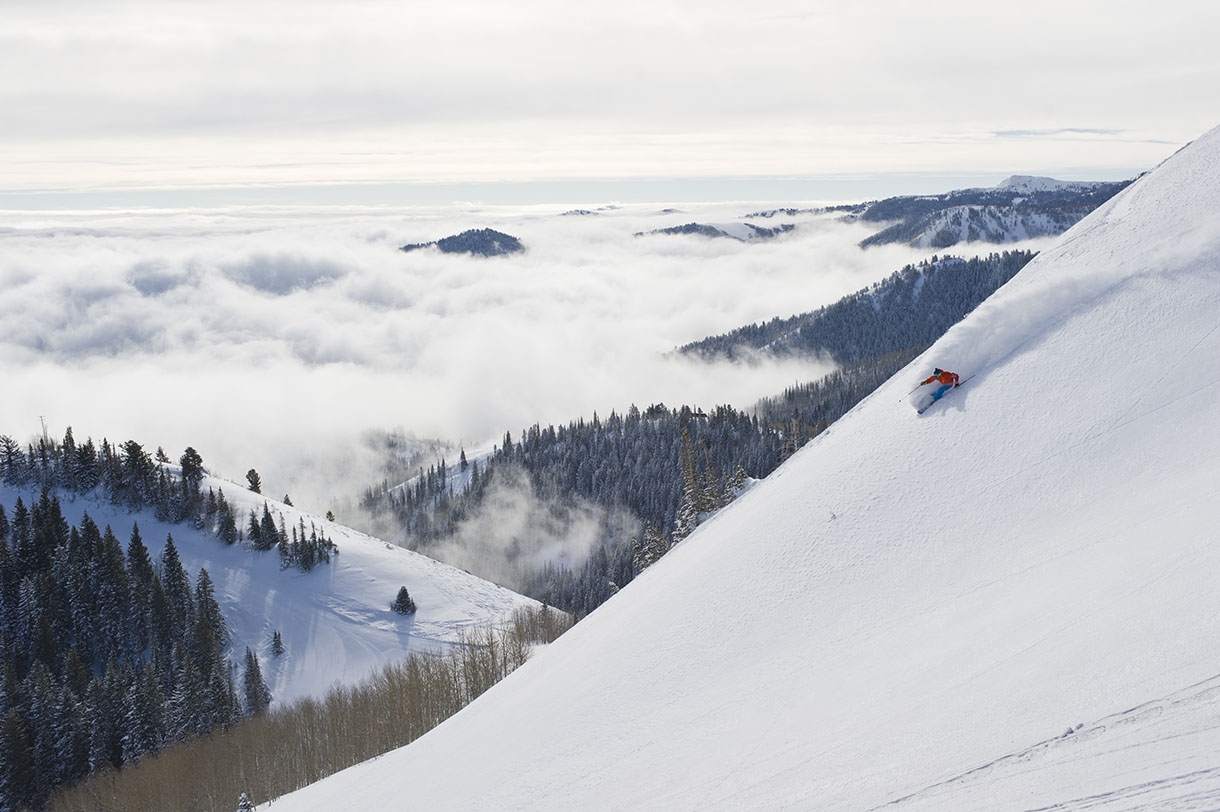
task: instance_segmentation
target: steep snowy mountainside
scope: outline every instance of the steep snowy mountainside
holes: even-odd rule
[[[1206,134],[1078,225],[915,362],[536,658],[423,739],[274,802],[276,811],[384,809],[408,790],[414,804],[452,809],[797,810],[1211,809],[1220,807],[1220,544],[1220,327],[1220,129]],[[918,418],[903,395],[936,364],[976,378]]]
[[[904,241],[915,247],[927,249],[949,247],[960,243],[981,242],[999,244],[1018,242],[1061,234],[1087,213],[1087,209],[1023,210],[1017,206],[988,206],[966,205],[948,208],[929,216],[919,218],[914,226],[903,224]],[[894,241],[888,236],[869,243],[876,244]]]
[[[963,242],[1008,243],[1059,235],[1126,186],[1130,181],[1116,182],[1078,183],[1026,176],[1013,176],[995,187],[957,190],[940,195],[895,197],[858,206],[847,218],[887,224],[885,228],[861,242],[862,247],[902,242],[923,249],[946,248]]]
[[[284,703],[303,696],[320,696],[335,683],[353,684],[384,664],[404,659],[409,652],[433,650],[457,643],[464,628],[502,619],[519,606],[535,602],[468,573],[312,515],[229,482],[208,477],[202,487],[222,489],[241,523],[252,509],[260,515],[265,501],[278,522],[294,528],[303,519],[307,532],[312,524],[336,543],[339,553],[307,574],[295,569],[280,570],[279,554],[226,546],[217,537],[182,524],[157,522],[151,510],[133,513],[104,501],[61,496],[65,519],[75,525],[86,512],[100,526],[110,525],[125,548],[135,522],[154,560],[159,556],[170,534],[192,581],[200,568],[206,568],[215,585],[216,595],[233,637],[229,652],[238,664],[247,645],[258,654],[275,703]],[[0,485],[0,503],[10,512],[19,495],[28,506],[38,499],[38,492]],[[388,609],[400,587],[405,585],[419,608],[414,616],[398,615]],[[279,630],[287,651],[278,657],[271,655],[271,638]]]

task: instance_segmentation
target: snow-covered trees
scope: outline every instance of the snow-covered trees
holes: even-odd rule
[[[1007,251],[968,259],[945,256],[906,266],[883,280],[817,310],[785,318],[778,317],[685,345],[678,351],[707,359],[746,357],[762,351],[775,356],[831,356],[838,364],[849,365],[892,352],[929,345],[1012,277],[1034,257],[1033,251]]]
[[[404,615],[416,613],[417,607],[414,601],[410,596],[406,586],[404,585],[400,589],[390,607],[393,611]]]
[[[11,520],[0,510],[0,704],[0,808],[41,808],[48,792],[95,770],[139,760],[169,744],[230,723],[241,713],[233,701],[229,664],[221,653],[228,634],[207,570],[201,570],[193,586],[170,538],[155,568],[138,528],[134,526],[125,552],[111,527],[100,528],[87,514],[76,527],[66,524],[56,495],[46,488],[30,510],[19,498]]]
[[[690,458],[698,488],[720,499],[728,486],[725,475],[740,468],[750,476],[763,477],[782,461],[784,436],[746,413],[722,405],[706,414],[686,406],[675,409],[656,403],[644,410],[632,406],[626,413],[575,421],[563,426],[531,426],[515,438],[509,431],[492,455],[471,461],[466,473],[454,478],[444,462],[423,470],[405,487],[371,489],[364,494],[364,507],[393,518],[405,533],[408,546],[426,553],[441,540],[451,537],[498,486],[513,479],[523,481],[560,516],[574,504],[594,504],[604,509],[602,542],[576,570],[548,564],[524,575],[513,588],[580,616],[594,609],[616,589],[628,583],[635,574],[633,541],[645,521],[666,537],[677,527],[687,485],[682,472],[682,432],[690,438]],[[695,514],[710,511],[700,494]],[[620,520],[628,514],[639,522]]]
[[[272,699],[270,690],[263,677],[257,656],[247,647],[245,657],[245,673],[243,679],[244,696],[247,713],[252,716],[264,712],[269,706]]]
[[[670,541],[648,522],[641,537],[633,542],[633,565],[636,571],[642,571],[662,557],[671,547]]]

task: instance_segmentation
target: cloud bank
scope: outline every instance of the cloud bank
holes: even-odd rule
[[[698,364],[664,355],[677,345],[750,322],[813,308],[880,278],[916,256],[910,248],[890,247],[862,252],[854,244],[867,232],[823,218],[804,217],[795,231],[765,244],[633,233],[695,220],[726,223],[757,206],[685,206],[667,214],[652,206],[628,206],[589,216],[561,216],[557,207],[493,208],[471,206],[403,213],[372,210],[156,212],[133,215],[88,213],[10,215],[0,238],[0,361],[0,431],[24,438],[36,430],[42,416],[57,435],[69,424],[77,434],[163,445],[174,456],[190,443],[221,474],[238,479],[255,466],[273,493],[303,489],[311,499],[376,480],[377,465],[319,449],[349,447],[368,428],[388,428],[472,445],[520,429],[653,402],[746,405],[825,371],[814,363],[790,362],[753,367]],[[488,259],[395,249],[485,225],[520,237],[529,249],[521,255]]]

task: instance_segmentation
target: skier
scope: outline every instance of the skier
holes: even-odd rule
[[[954,373],[936,368],[932,376],[921,382],[921,386],[934,382],[939,382],[941,385],[933,395],[932,398],[933,402],[939,400],[946,391],[959,385],[959,376]]]

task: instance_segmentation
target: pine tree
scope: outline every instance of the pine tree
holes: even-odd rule
[[[273,634],[272,645],[272,654],[277,657],[281,655],[285,652],[285,648],[280,631],[276,630]]]
[[[123,757],[125,762],[135,762],[145,755],[155,753],[162,744],[164,733],[165,704],[161,694],[159,679],[154,665],[150,660],[130,684],[126,695],[123,746]]]
[[[668,551],[670,544],[660,532],[654,528],[651,523],[647,523],[644,530],[643,537],[635,542],[634,547],[633,566],[637,572],[641,571],[657,561]]]
[[[246,474],[249,490],[255,493],[261,493],[261,486],[262,488],[261,478],[255,469],[251,468]]]
[[[38,772],[34,741],[24,717],[18,709],[12,708],[0,722],[0,808],[8,809],[31,808],[41,808],[42,787]]]
[[[219,489],[217,499],[218,535],[223,543],[227,545],[235,544],[238,539],[238,531],[234,513],[224,497],[223,489]]]
[[[247,714],[251,716],[260,714],[268,708],[272,698],[271,693],[261,673],[261,669],[257,658],[247,646],[245,661],[244,694]]]
[[[142,445],[133,440],[129,440],[122,444],[122,451],[117,494],[120,501],[133,509],[139,508],[151,494],[153,483],[153,476],[156,469],[152,460],[144,450]]]
[[[148,551],[139,533],[138,524],[134,523],[127,551],[127,568],[131,584],[131,625],[136,653],[146,651],[152,642],[152,614],[154,589],[157,579]]]
[[[201,672],[206,675],[210,672],[212,662],[227,641],[228,632],[223,616],[214,595],[214,587],[206,568],[201,568],[198,576],[194,599],[196,618],[191,639],[191,651]]]
[[[170,617],[175,639],[184,638],[194,619],[195,610],[188,577],[182,565],[171,535],[167,537],[167,541],[161,557],[162,569],[162,584],[164,589],[166,602],[170,612]]]
[[[236,812],[254,812],[255,806],[246,792],[242,792],[239,798]]]
[[[399,590],[395,599],[390,608],[397,613],[405,615],[415,613],[417,609],[415,602],[410,596],[406,586],[404,585]]]
[[[184,742],[206,729],[201,719],[204,709],[204,684],[193,657],[179,644],[175,644],[172,658],[174,663],[174,688],[166,703],[165,718],[166,735],[171,741]]]

